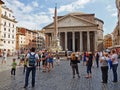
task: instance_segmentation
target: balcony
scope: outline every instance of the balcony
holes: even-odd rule
[[[7,16],[2,14],[1,17],[6,19],[15,23],[16,23],[18,22],[14,19],[16,18],[11,19]]]

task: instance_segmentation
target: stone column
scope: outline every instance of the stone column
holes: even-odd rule
[[[82,30],[80,33],[80,52],[84,51],[83,50],[83,45],[82,34]]]
[[[87,32],[87,51],[90,51],[90,36],[88,35],[90,35],[88,30]]]
[[[65,50],[69,49],[67,47],[67,32],[65,32]]]
[[[72,32],[72,50],[75,51],[75,32]]]
[[[97,49],[97,31],[94,31],[94,35],[95,43],[95,52]]]

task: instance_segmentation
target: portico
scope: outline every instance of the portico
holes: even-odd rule
[[[103,25],[103,21],[98,19],[94,17],[94,14],[90,14],[76,13],[70,13],[70,14],[63,16],[59,17],[58,15],[58,33],[60,40],[60,45],[61,45],[63,50],[78,51],[93,51],[97,50],[97,47],[99,43],[97,42],[101,40],[102,42],[103,36],[103,31],[102,27]],[[52,42],[50,42],[53,37],[52,34],[54,33],[53,31],[54,27],[53,29],[53,23],[45,27],[44,28],[46,32],[45,33],[47,38],[46,47],[47,48],[50,44]]]

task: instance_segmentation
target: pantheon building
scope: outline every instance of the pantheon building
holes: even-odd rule
[[[62,50],[79,51],[94,51],[99,49],[100,47],[100,45],[103,41],[103,26],[104,22],[101,20],[95,17],[95,14],[89,14],[78,12],[73,12],[75,13],[70,13],[66,15],[62,16],[57,16],[58,20],[57,21],[58,25],[57,23],[58,29],[58,36],[60,40],[60,44],[62,48]],[[44,30],[45,28],[46,42],[46,46],[44,47],[48,48],[51,44],[51,42],[54,36],[54,22],[51,23],[43,28]]]

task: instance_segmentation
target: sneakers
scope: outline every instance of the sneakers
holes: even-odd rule
[[[102,82],[104,81],[100,82],[103,83],[107,84],[107,82]]]
[[[89,78],[89,76],[85,76],[85,78]]]
[[[78,78],[80,78],[80,75],[78,75]]]
[[[32,88],[36,87],[34,86],[36,85],[32,85]]]

